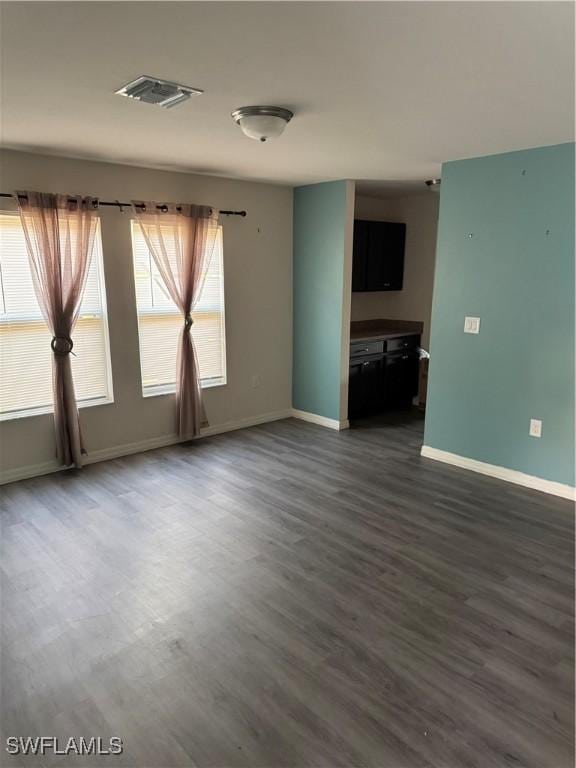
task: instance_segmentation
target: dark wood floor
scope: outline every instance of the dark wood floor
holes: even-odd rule
[[[2,695],[4,736],[120,736],[126,749],[121,757],[0,758],[1,765],[269,767],[486,768],[505,766],[544,768],[573,767],[574,531],[571,503],[421,458],[422,421],[410,418],[361,424],[341,434],[292,419],[170,448],[6,486],[2,504]]]

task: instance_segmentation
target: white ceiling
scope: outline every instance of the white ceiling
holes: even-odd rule
[[[2,143],[13,148],[293,184],[344,178],[390,181],[401,186],[439,175],[442,161],[574,140],[574,5],[569,2],[341,2],[337,3],[291,2],[2,2]],[[204,89],[205,94],[169,111],[113,95],[116,89],[140,74],[154,75]],[[234,107],[260,103],[287,106],[296,113],[281,139],[262,145],[244,137],[229,116]]]

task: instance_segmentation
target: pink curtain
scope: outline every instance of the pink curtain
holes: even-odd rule
[[[82,454],[86,452],[83,446],[73,382],[70,355],[73,347],[72,332],[77,318],[91,260],[97,224],[97,201],[93,199],[32,192],[19,192],[18,197],[20,218],[23,226],[31,273],[36,296],[44,318],[52,335],[53,365],[53,398],[57,456],[62,464],[80,467]]]
[[[191,329],[193,324],[192,312],[201,292],[216,240],[218,229],[218,211],[208,207],[189,205],[178,206],[145,202],[133,201],[133,211],[168,293],[183,316],[183,320],[178,350],[176,385],[176,415],[178,436],[186,439],[198,435],[201,427],[207,424],[202,398],[198,365]]]

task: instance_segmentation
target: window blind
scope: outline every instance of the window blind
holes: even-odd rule
[[[46,325],[37,302],[30,273],[23,229],[18,214],[2,213],[0,217],[0,361],[1,365],[0,388],[0,418],[8,419],[52,410],[52,366],[51,335]],[[77,400],[79,406],[109,402],[113,400],[108,342],[108,334],[103,276],[100,225],[98,221],[93,254],[78,320],[72,334],[74,346],[71,362]]]
[[[183,325],[183,317],[168,294],[139,227],[136,221],[132,221],[132,235],[142,383],[144,396],[175,391],[177,348],[179,335]],[[215,245],[207,270],[201,295],[192,315],[194,321],[191,331],[195,343],[202,387],[213,386],[226,383],[225,325],[222,227],[219,227]]]

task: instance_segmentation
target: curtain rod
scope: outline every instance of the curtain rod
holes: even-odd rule
[[[132,208],[132,203],[124,203],[117,200],[115,201],[102,201],[98,200],[98,206],[104,206],[117,207],[122,212],[124,208]],[[226,210],[220,210],[218,214],[234,216],[246,217],[247,214],[245,210],[240,211]],[[17,196],[10,193],[0,193],[0,197],[5,198],[13,198]],[[167,207],[162,205],[155,206],[160,210],[167,210]],[[144,207],[144,204],[136,204],[136,207]],[[23,199],[28,199],[23,195],[18,195]],[[179,211],[181,210],[180,206],[177,206],[176,210]]]

